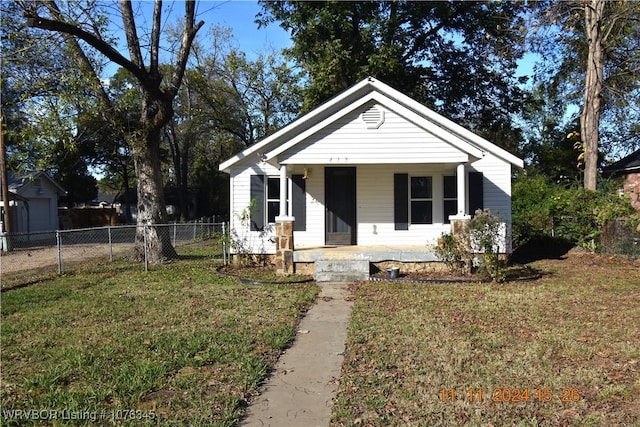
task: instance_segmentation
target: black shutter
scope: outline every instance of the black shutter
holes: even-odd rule
[[[303,177],[303,175],[292,175],[292,193],[291,197],[292,203],[292,213],[295,219],[294,224],[294,231],[306,231],[306,181]]]
[[[476,210],[484,208],[483,200],[484,196],[483,191],[483,172],[469,172],[469,214],[474,216]]]
[[[409,201],[408,188],[408,174],[394,174],[394,216],[395,230],[408,230],[408,205]]]
[[[250,196],[251,200],[254,204],[250,214],[250,227],[251,231],[261,231],[264,229],[265,205],[264,207],[265,200],[264,196],[265,190],[265,179],[264,175],[251,175],[250,180]]]

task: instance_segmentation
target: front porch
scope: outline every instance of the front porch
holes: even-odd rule
[[[438,260],[434,252],[425,245],[349,245],[346,246],[295,247],[293,254],[293,259],[294,263],[311,263],[321,260],[367,260],[372,263],[388,261],[407,262],[436,262]]]
[[[296,273],[311,275],[318,281],[345,281],[368,280],[371,275],[392,268],[398,268],[402,273],[428,271],[440,271],[442,267],[434,252],[424,245],[351,245],[349,246],[325,246],[296,248],[293,253],[293,268]]]

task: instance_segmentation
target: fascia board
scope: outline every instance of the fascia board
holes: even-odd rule
[[[340,104],[346,102],[355,95],[372,84],[371,79],[365,79],[351,88],[329,100],[291,123],[260,142],[252,146],[247,148],[219,165],[219,170],[229,173],[231,167],[243,159],[259,152],[278,140],[286,138],[286,135],[290,134],[307,123],[324,115],[327,111]]]

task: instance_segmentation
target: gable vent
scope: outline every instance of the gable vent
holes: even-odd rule
[[[376,107],[370,107],[361,114],[362,121],[366,124],[367,129],[375,129],[380,127],[384,122],[384,111]]]

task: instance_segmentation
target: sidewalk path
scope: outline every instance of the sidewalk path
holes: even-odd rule
[[[302,320],[293,345],[280,358],[272,375],[262,387],[262,393],[252,402],[247,411],[247,416],[240,422],[239,426],[306,427],[325,427],[329,426],[333,401],[336,395],[344,355],[346,331],[352,305],[348,297],[347,283],[329,283],[320,283],[322,289],[317,301]]]

